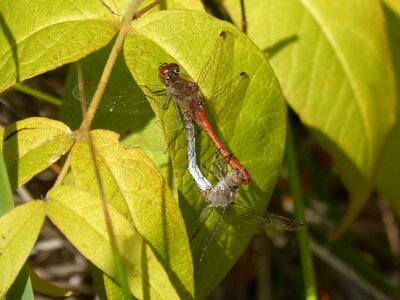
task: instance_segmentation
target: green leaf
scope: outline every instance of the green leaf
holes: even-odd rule
[[[2,59],[0,70],[2,77],[0,85],[0,92],[15,83],[77,60],[106,45],[116,33],[117,28],[116,24],[118,20],[99,0],[82,1],[65,1],[61,0],[49,1],[34,1],[24,0],[18,1],[6,0],[0,2],[0,22],[3,29],[0,33],[0,55]]]
[[[204,11],[204,6],[200,0],[164,0],[150,10],[144,13],[149,14],[160,10],[175,9],[184,9],[193,10]],[[103,3],[108,6],[113,13],[118,16],[122,19],[122,15],[123,16],[130,1],[128,0],[117,0],[119,1],[111,0],[102,0]],[[146,7],[154,2],[154,0],[145,0],[138,6],[137,12],[139,12]]]
[[[384,1],[384,9],[387,21],[387,26],[393,62],[397,83],[397,93],[398,97],[397,108],[397,121],[386,143],[384,151],[382,155],[382,159],[378,175],[378,189],[383,196],[388,200],[399,216],[400,214],[400,186],[397,179],[400,177],[400,158],[399,154],[400,150],[400,107],[399,103],[400,97],[400,42],[400,2],[391,0]]]
[[[108,277],[105,275],[103,275],[104,283],[104,288],[107,296],[108,297],[104,299],[114,299],[119,300],[117,299],[124,300],[123,293],[120,287],[113,281]]]
[[[4,158],[1,152],[0,153],[0,216],[2,216],[14,208],[13,194],[12,193],[10,186],[9,179]]]
[[[144,96],[137,86],[134,82],[121,54],[117,60],[110,78],[109,83],[113,84],[115,89],[125,89],[126,91],[115,95],[107,90],[93,121],[92,129],[98,128],[111,130],[120,134],[124,145],[130,147],[145,146],[144,139],[147,135],[152,140],[160,139],[154,131],[149,133],[145,132],[146,125],[151,123],[154,117],[154,113],[148,104],[146,113],[139,116],[133,116],[128,112],[115,111],[109,112],[114,102],[119,102],[117,105],[130,107],[130,103],[139,102],[139,106],[147,103],[140,103],[141,100],[145,101]],[[60,109],[59,118],[69,126],[74,129],[78,129],[82,121],[81,104],[73,95],[73,90],[77,85],[77,68],[73,65],[68,75],[63,103]],[[83,81],[98,82],[104,66],[111,49],[112,48],[108,46],[87,57],[79,62],[81,66],[83,75]],[[163,152],[167,147],[162,148],[152,147],[145,147],[144,151],[159,167],[162,174],[170,189],[174,191],[174,195],[177,195],[175,177],[171,176],[173,172],[170,157]],[[126,132],[131,132],[128,136]]]
[[[358,213],[367,199],[375,183],[376,173],[384,142],[395,121],[396,89],[388,42],[385,30],[385,18],[378,1],[361,2],[357,1],[299,1],[288,0],[284,1],[263,1],[262,5],[253,5],[255,1],[246,2],[246,13],[249,24],[249,32],[265,49],[282,85],[284,93],[290,106],[299,116],[302,122],[308,126],[319,142],[334,158],[336,168],[350,194],[350,206],[336,233],[346,230]],[[256,17],[261,9],[265,16],[262,24],[258,23],[261,19]]]
[[[0,216],[2,216],[13,209],[14,205],[13,196],[10,185],[7,171],[3,156],[0,151]],[[29,279],[27,268],[23,267],[17,276],[14,282],[6,295],[6,299],[34,299],[34,297],[30,277]]]
[[[40,1],[33,3],[27,0],[15,1],[6,0],[0,2],[0,22],[3,29],[0,33],[0,55],[3,60],[1,68],[2,80],[0,84],[0,92],[15,83],[75,61],[105,46],[117,32],[118,24],[129,1],[125,0],[115,1],[104,1],[114,14],[99,0],[92,0],[83,2],[75,1]],[[204,10],[201,1],[184,1],[168,0],[161,8],[174,8],[198,10]],[[150,3],[148,0],[141,8]]]
[[[38,236],[45,218],[45,213],[43,203],[43,201],[31,201],[27,203],[19,206],[0,218],[0,297],[3,297],[14,281],[25,262]]]
[[[47,196],[46,209],[48,215],[51,220],[66,236],[71,243],[88,259],[109,276],[116,280],[115,267],[113,263],[113,255],[100,198],[89,192],[77,187],[58,186],[50,191]],[[139,235],[126,218],[110,205],[108,208],[120,255],[131,291],[136,298],[175,299],[179,298],[168,277],[149,244]]]
[[[198,0],[166,0],[164,1],[163,1],[150,11],[148,12],[155,12],[159,10],[182,9],[190,10],[205,11],[202,2]],[[155,1],[153,0],[146,0],[140,5],[139,10],[145,7],[151,3]]]
[[[28,271],[29,271],[29,275],[31,279],[33,287],[36,293],[37,292],[50,296],[59,297],[67,297],[75,295],[75,293],[66,289],[61,288],[55,285],[48,281],[44,280],[37,275],[33,270],[29,268]]]
[[[285,29],[281,26],[272,30],[272,26],[276,26],[274,23],[280,19],[285,17],[284,14],[287,13],[287,9],[283,9],[291,6],[292,5],[283,1],[281,2],[282,8],[279,12],[274,8],[275,14],[269,14],[268,10],[273,8],[273,6],[280,6],[279,2],[250,0],[244,1],[247,29],[246,34],[262,49],[266,49],[271,46],[271,35],[273,36],[275,31],[280,30],[284,31]],[[242,25],[242,13],[240,3],[234,0],[225,0],[223,4],[234,24],[240,29]]]
[[[248,191],[242,190],[239,200],[262,209],[266,208],[276,182],[281,165],[285,139],[285,124],[286,110],[278,82],[263,53],[245,36],[228,23],[220,21],[201,12],[175,11],[165,11],[146,16],[133,23],[132,33],[127,36],[123,52],[127,63],[137,83],[150,86],[160,84],[158,77],[158,65],[163,62],[178,62],[184,74],[196,79],[208,61],[221,31],[227,31],[227,39],[221,54],[221,60],[216,62],[221,69],[207,78],[206,87],[203,91],[208,97],[212,95],[213,86],[223,87],[235,76],[244,70],[248,75],[247,87],[240,90],[229,90],[218,97],[216,105],[225,109],[218,109],[211,104],[206,112],[213,113],[211,121],[223,142],[239,161],[246,166],[252,176],[252,182]],[[231,235],[214,239],[208,247],[201,264],[195,266],[196,298],[204,298],[221,280],[248,243],[250,236]],[[191,237],[199,224],[199,216],[202,208],[206,205],[187,170],[186,138],[183,132],[170,150],[174,161],[175,173],[178,177],[181,196],[180,205]],[[199,163],[215,153],[215,148],[204,134],[200,138]],[[172,103],[165,115],[175,114]],[[200,247],[204,240],[192,245],[192,251]],[[166,131],[176,125],[166,124]],[[201,231],[207,231],[207,227],[203,227]]]
[[[139,233],[146,239],[165,266],[170,277],[177,289],[183,293],[189,293],[192,298],[194,293],[193,272],[189,244],[183,220],[178,206],[157,168],[140,149],[126,149],[118,143],[118,135],[110,131],[96,130],[92,134],[96,151],[98,164],[107,201],[135,226]],[[71,166],[77,185],[96,194],[99,190],[98,186],[93,184],[96,180],[88,143],[84,141],[79,141],[73,147],[71,159]]]
[[[0,130],[0,139],[2,142],[0,145],[0,151],[3,155],[6,163],[12,190],[14,190],[28,181],[35,175],[44,170],[55,162],[69,150],[74,141],[74,138],[69,128],[61,122],[43,118],[29,118],[24,120],[14,123]]]
[[[17,277],[8,291],[6,296],[6,300],[20,299],[23,300],[34,300],[34,294],[31,282],[30,274],[28,272],[28,268],[27,264],[25,264],[20,271]]]

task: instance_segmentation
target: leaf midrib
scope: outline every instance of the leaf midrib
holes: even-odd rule
[[[356,77],[352,76],[351,68],[348,64],[344,54],[341,50],[340,46],[335,41],[333,32],[327,30],[330,28],[329,24],[324,24],[323,19],[318,13],[318,11],[312,7],[309,3],[306,3],[306,0],[302,0],[301,2],[304,8],[308,11],[310,15],[315,21],[319,26],[320,31],[322,32],[333,49],[335,54],[344,73],[349,83],[356,101],[355,101],[358,107],[362,121],[361,123],[364,129],[367,140],[369,145],[373,145],[372,141],[373,139],[371,135],[372,131],[366,116],[368,114],[361,108],[363,107],[361,101],[360,92],[354,79],[352,79]]]

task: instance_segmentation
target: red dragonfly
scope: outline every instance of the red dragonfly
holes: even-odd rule
[[[227,149],[218,137],[209,120],[209,113],[206,114],[203,104],[207,103],[215,111],[217,111],[219,119],[223,119],[223,115],[229,115],[229,110],[223,102],[214,100],[222,96],[231,98],[244,96],[245,90],[248,83],[248,76],[245,72],[241,72],[219,90],[212,92],[212,97],[206,99],[202,93],[202,89],[207,87],[205,83],[212,80],[218,80],[216,74],[225,72],[226,66],[221,66],[221,62],[219,57],[220,53],[226,52],[224,41],[227,35],[226,31],[222,31],[219,35],[210,58],[200,74],[199,79],[195,82],[181,75],[179,66],[175,63],[167,63],[161,64],[158,71],[160,80],[164,83],[165,87],[154,91],[154,87],[145,86],[141,86],[141,88],[149,99],[151,104],[158,103],[152,106],[154,110],[160,107],[166,110],[169,100],[172,98],[178,117],[178,125],[171,132],[167,134],[168,140],[167,145],[157,146],[158,149],[169,147],[171,141],[177,137],[178,129],[181,122],[181,115],[178,108],[185,114],[190,115],[195,121],[207,134],[215,146],[226,162],[230,164],[234,169],[239,171],[243,178],[243,184],[249,184],[250,180],[250,175],[247,170]],[[117,86],[108,83],[102,101],[104,111],[120,115],[125,113],[131,116],[132,122],[138,122],[143,119],[143,116],[148,115],[149,106],[143,101],[126,101],[135,91],[124,86]],[[146,137],[141,136],[140,139],[160,139],[160,135],[154,132],[150,127],[161,127],[155,121],[153,126],[151,125],[146,127]],[[84,88],[89,102],[98,84],[90,82],[85,84]],[[164,128],[169,127],[165,124],[173,124],[174,121],[166,119],[173,117],[171,113],[167,117],[163,117],[160,121],[164,124]],[[162,106],[159,101],[155,101],[154,97],[164,93],[166,96]],[[73,94],[79,101],[79,86],[74,88]],[[161,112],[158,116],[165,115]],[[138,128],[138,124],[133,125]],[[241,92],[237,91],[242,88]]]
[[[239,170],[243,178],[243,184],[249,184],[250,180],[250,175],[247,170],[224,146],[215,133],[210,122],[209,121],[202,105],[204,97],[201,95],[199,86],[194,82],[180,76],[180,69],[178,65],[174,63],[163,63],[159,68],[159,75],[161,80],[167,87],[167,97],[171,96],[182,105],[183,109],[190,113],[199,126],[205,131],[226,162],[230,164],[234,170]],[[241,72],[240,76],[246,76],[245,72]],[[223,31],[221,34],[225,34]]]

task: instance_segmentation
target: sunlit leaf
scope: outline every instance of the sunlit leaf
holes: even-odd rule
[[[141,85],[159,85],[158,70],[159,64],[165,62],[176,62],[180,64],[183,73],[196,80],[209,59],[221,31],[227,31],[228,42],[222,54],[223,61],[218,61],[223,68],[219,78],[207,78],[207,87],[215,85],[222,87],[243,70],[248,74],[249,81],[246,89],[230,91],[216,98],[217,107],[225,107],[223,112],[211,104],[207,110],[214,113],[211,120],[222,141],[241,163],[245,165],[252,176],[252,182],[248,192],[243,192],[241,200],[246,199],[247,205],[254,205],[261,209],[265,209],[278,176],[284,150],[285,132],[285,116],[286,112],[279,85],[263,53],[245,36],[228,23],[217,20],[204,13],[180,11],[167,11],[146,16],[133,23],[132,32],[127,37],[124,49],[124,56],[135,80]],[[247,244],[250,238],[249,234],[246,238],[231,236],[213,242],[208,248],[202,264],[196,267],[196,297],[203,298],[218,284]],[[180,204],[188,229],[189,235],[193,234],[198,224],[201,209],[206,205],[187,170],[186,137],[183,132],[170,150],[174,159],[175,173],[178,177],[181,194]],[[199,162],[215,154],[215,148],[202,133],[199,149]],[[203,90],[208,97],[212,97],[212,88]],[[175,114],[172,103],[166,115]],[[228,114],[223,117],[217,113]],[[175,124],[165,124],[171,127]]]
[[[37,1],[33,2],[28,0],[14,1],[5,0],[0,2],[0,21],[2,29],[0,33],[0,55],[2,59],[0,70],[2,77],[0,88],[0,92],[15,83],[77,60],[94,51],[106,45],[116,33],[117,28],[115,24],[118,20],[99,0],[79,1],[65,1],[61,0],[49,1]]]
[[[400,175],[400,123],[400,107],[399,102],[400,98],[400,42],[400,2],[391,0],[385,0],[384,10],[387,20],[387,25],[391,50],[397,83],[397,92],[398,96],[397,111],[397,120],[396,124],[388,138],[382,157],[381,165],[379,170],[378,181],[378,189],[382,194],[391,204],[399,216],[400,214],[400,186],[398,182],[398,179]]]
[[[302,122],[308,126],[318,141],[334,158],[335,166],[350,194],[350,206],[337,231],[338,234],[347,228],[363,206],[375,184],[376,172],[385,140],[395,121],[396,91],[394,76],[385,27],[385,19],[379,1],[362,2],[353,0],[344,2],[319,0],[315,1],[304,0],[266,1],[246,1],[246,12],[250,37],[263,47],[280,81],[284,93],[290,106],[299,116]],[[228,1],[236,20],[239,25],[239,11],[238,4]],[[258,18],[259,14],[263,14],[264,18]]]
[[[65,235],[76,248],[89,260],[109,276],[116,279],[115,267],[113,261],[113,255],[100,198],[93,194],[77,187],[58,186],[50,191],[47,196],[46,209],[48,215],[51,220]],[[137,298],[178,299],[176,292],[162,266],[149,245],[134,229],[127,219],[111,206],[107,206],[116,238],[119,252],[131,291]]]
[[[13,196],[10,185],[7,171],[3,156],[0,152],[0,216],[2,216],[14,208],[14,201]],[[33,291],[30,278],[28,274],[27,267],[23,267],[20,271],[14,282],[8,292],[6,298],[19,298],[23,297],[27,299],[26,300],[34,298]]]
[[[45,218],[44,206],[42,201],[31,201],[14,209],[2,217],[0,219],[0,297],[3,297],[14,281],[25,262],[39,234]]]
[[[118,135],[109,131],[98,130],[92,132],[100,172],[107,200],[112,205],[134,225],[140,233],[150,244],[165,266],[170,275],[173,282],[184,292],[188,292],[193,296],[194,291],[193,272],[189,245],[183,220],[178,206],[156,166],[138,149],[126,149],[118,143]],[[80,141],[73,148],[71,160],[71,165],[77,185],[98,194],[98,186],[94,184],[96,179],[87,141]]]
[[[35,175],[44,170],[54,163],[69,150],[74,140],[72,133],[68,127],[59,121],[43,118],[29,118],[24,120],[14,123],[0,130],[0,139],[2,142],[0,145],[0,151],[3,155],[6,163],[12,190],[14,190],[29,180]]]

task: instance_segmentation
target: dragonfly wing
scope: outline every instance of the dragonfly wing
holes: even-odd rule
[[[191,239],[192,250],[193,254],[193,258],[195,266],[199,264],[203,259],[208,248],[212,242],[218,240],[219,236],[223,231],[223,218],[218,214],[217,214],[215,209],[210,207],[205,207],[202,211],[200,218],[200,224],[199,228]]]
[[[260,232],[273,231],[275,232],[294,231],[301,229],[304,226],[304,224],[293,219],[291,219],[276,215],[268,213],[265,213],[264,218],[264,222],[260,225],[264,225],[258,229],[260,229],[259,233]]]
[[[225,219],[231,218],[234,225],[235,230],[235,234],[243,235],[253,233],[264,233],[268,231],[280,232],[297,230],[301,228],[303,224],[291,219],[275,215],[268,213],[264,213],[257,209],[242,205],[238,203],[235,203],[227,208],[226,207],[227,212],[226,213]]]
[[[233,64],[233,54],[235,41],[235,37],[233,33],[228,31],[224,31],[217,33],[215,43],[207,60],[197,78],[197,82],[200,87],[206,95],[210,95],[214,91],[218,90],[222,82],[225,82],[226,78],[233,76],[231,75]]]
[[[177,119],[175,109],[165,110],[161,107],[166,95],[160,94],[163,90],[161,86],[142,87],[135,85],[120,85],[90,82],[85,83],[77,86],[73,90],[73,95],[76,99],[89,105],[97,88],[100,87],[104,88],[104,93],[96,114],[100,116],[107,129],[111,129],[119,132],[124,140],[124,144],[128,146],[137,146],[145,149],[162,151],[166,151],[168,147],[183,128],[183,126],[177,127]],[[129,126],[120,130],[116,130],[113,126],[108,127],[107,125],[120,123],[118,121],[128,118],[128,122]]]

